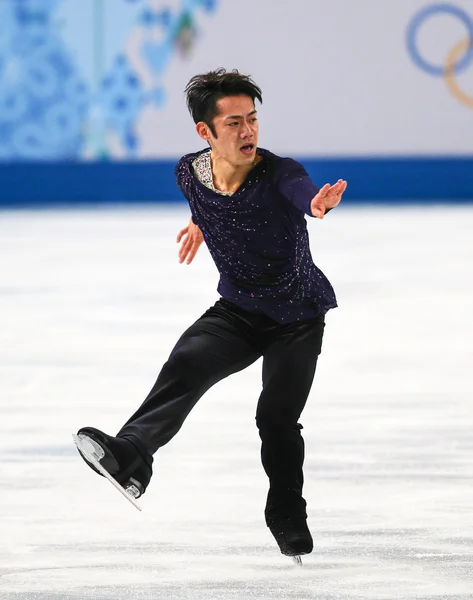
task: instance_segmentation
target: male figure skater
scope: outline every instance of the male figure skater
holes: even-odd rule
[[[96,448],[102,466],[135,497],[144,493],[152,475],[153,455],[178,432],[188,414],[203,394],[218,381],[245,368],[262,356],[262,389],[256,406],[256,422],[261,440],[261,460],[270,483],[264,517],[282,553],[289,556],[298,556],[312,552],[313,540],[307,525],[306,502],[302,495],[304,447],[299,420],[311,387],[321,346],[326,311],[337,306],[334,291],[324,274],[314,265],[310,251],[305,215],[320,218],[339,203],[347,184],[342,180],[319,189],[309,178],[301,164],[290,158],[282,158],[258,146],[258,124],[255,100],[262,102],[261,90],[248,75],[219,69],[192,78],[186,87],[187,103],[199,136],[209,145],[205,149],[182,157],[176,167],[177,184],[189,203],[192,217],[188,226],[179,233],[180,261],[192,262],[200,243],[205,242],[220,274],[218,289],[221,298],[183,333],[169,356],[147,398],[116,435],[112,436],[91,427],[82,428],[77,434]]]

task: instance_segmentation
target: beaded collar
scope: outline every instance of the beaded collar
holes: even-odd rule
[[[208,151],[201,154],[193,161],[192,166],[194,170],[195,175],[200,182],[207,187],[213,191],[221,195],[228,196],[233,195],[229,192],[223,192],[216,189],[213,183],[213,178],[211,166],[211,160],[210,156],[212,152]]]
[[[196,177],[202,184],[216,193],[225,196],[231,196],[234,194],[230,192],[224,192],[215,188],[213,181],[213,177],[211,165],[211,151],[209,150],[198,155],[196,159],[191,163]],[[254,162],[255,165],[261,161],[261,157],[257,155]]]

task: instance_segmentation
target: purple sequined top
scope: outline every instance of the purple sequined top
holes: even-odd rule
[[[194,223],[201,229],[211,255],[220,274],[218,289],[221,297],[251,312],[263,313],[280,323],[289,323],[312,318],[337,306],[333,288],[323,273],[314,265],[311,255],[305,215],[311,215],[310,202],[318,191],[301,164],[291,158],[282,158],[266,150],[258,148],[257,154],[262,158],[252,169],[239,189],[233,195],[223,195],[205,185],[196,175],[193,164],[208,149],[182,157],[175,169],[177,184],[189,203]]]

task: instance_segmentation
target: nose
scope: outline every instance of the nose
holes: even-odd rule
[[[241,135],[242,138],[250,137],[253,135],[253,131],[249,124],[248,123],[244,123],[242,126]]]

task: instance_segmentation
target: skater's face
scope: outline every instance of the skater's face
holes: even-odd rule
[[[225,160],[233,166],[240,167],[251,165],[255,159],[258,140],[258,124],[255,106],[253,101],[249,96],[243,95],[224,97],[217,101],[218,114],[212,121],[214,131],[205,123],[199,122],[196,127],[200,136],[210,144],[213,155],[217,158]]]

